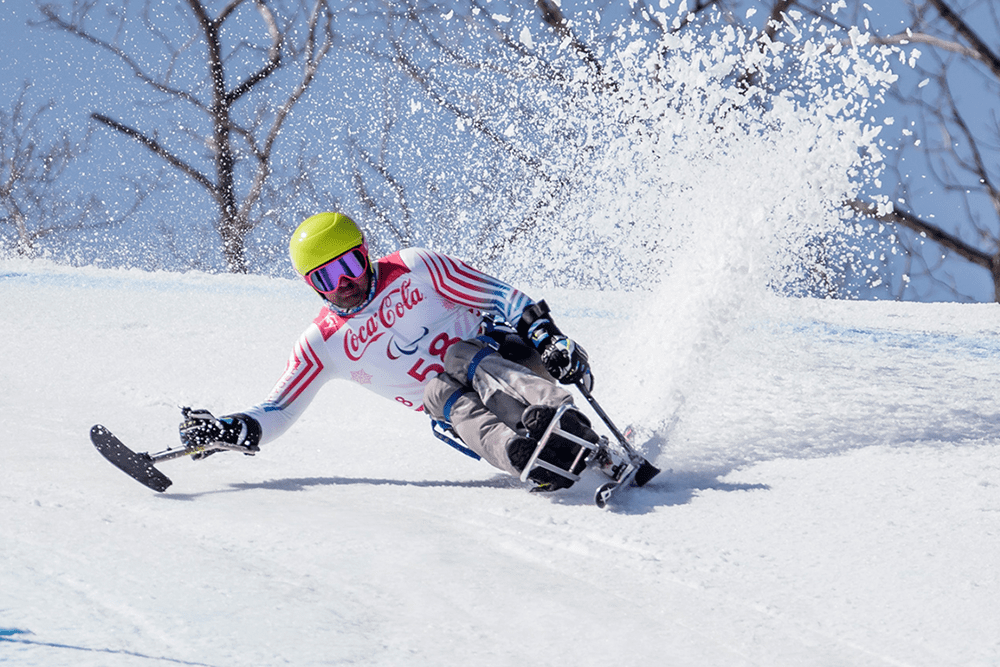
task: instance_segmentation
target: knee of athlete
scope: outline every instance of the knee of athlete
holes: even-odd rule
[[[482,346],[467,340],[463,340],[451,345],[446,352],[444,358],[444,364],[446,372],[456,377],[465,377],[469,365],[476,354]]]
[[[461,384],[452,377],[446,373],[442,373],[428,381],[424,389],[423,402],[425,410],[432,418],[437,419],[443,418],[443,412],[445,404],[450,396],[457,390],[461,388]]]

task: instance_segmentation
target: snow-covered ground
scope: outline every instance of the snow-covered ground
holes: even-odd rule
[[[148,491],[103,460],[87,441],[91,424],[104,423],[140,452],[174,445],[180,404],[233,412],[263,398],[282,371],[292,343],[319,306],[303,285],[289,280],[58,268],[47,263],[0,262],[0,662],[20,665],[609,665],[1000,665],[1000,425],[1000,311],[996,305],[936,305],[767,299],[684,367],[683,382],[642,384],[620,367],[641,368],[649,379],[672,372],[676,357],[626,316],[637,297],[545,292],[563,327],[591,350],[598,382],[594,393],[623,423],[660,401],[663,423],[647,422],[666,441],[647,450],[666,472],[613,511],[598,511],[582,491],[560,498],[536,496],[432,438],[425,419],[348,385],[332,383],[286,436],[253,458],[230,454],[161,464],[175,484],[163,495]]]

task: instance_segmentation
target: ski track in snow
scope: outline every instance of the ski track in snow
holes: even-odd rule
[[[557,661],[587,666],[628,661],[678,665],[1000,665],[1000,470],[996,307],[776,300],[716,348],[674,400],[653,455],[665,473],[610,512],[595,509],[585,488],[556,497],[539,496],[433,440],[425,419],[344,384],[330,384],[288,434],[253,458],[221,453],[203,462],[173,461],[160,466],[175,482],[166,494],[151,493],[110,466],[88,444],[89,426],[102,422],[141,452],[175,444],[180,403],[233,412],[262,398],[280,374],[292,342],[317,311],[317,302],[295,282],[260,278],[66,269],[36,263],[0,262],[0,322],[4,342],[0,389],[5,435],[0,451],[0,661],[18,665],[518,665]],[[624,425],[639,385],[600,364],[613,356],[615,314],[628,309],[627,300],[608,305],[590,293],[545,295],[595,360],[597,398]],[[638,363],[649,373],[671,367],[665,351]]]

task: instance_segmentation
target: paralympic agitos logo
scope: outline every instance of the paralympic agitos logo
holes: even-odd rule
[[[345,354],[349,359],[356,361],[360,360],[370,346],[384,334],[386,329],[391,327],[424,299],[423,294],[416,288],[411,289],[411,280],[406,280],[401,284],[400,288],[393,290],[385,295],[380,302],[378,311],[367,319],[356,331],[349,324],[343,340]]]

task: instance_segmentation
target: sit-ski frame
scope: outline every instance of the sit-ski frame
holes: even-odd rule
[[[554,472],[575,482],[580,480],[580,476],[572,472],[589,451],[598,452],[601,448],[597,445],[572,434],[560,428],[560,422],[562,417],[567,411],[575,408],[569,404],[564,404],[558,408],[552,420],[540,439],[535,449],[524,468],[520,476],[521,482],[526,482],[531,471],[537,467]],[[580,446],[579,452],[568,469],[564,469],[540,459],[539,457],[553,434],[557,435],[571,442]]]
[[[602,436],[599,443],[591,443],[560,428],[561,417],[568,411],[578,409],[570,404],[560,406],[521,473],[520,480],[526,482],[531,471],[536,468],[543,468],[575,482],[580,481],[580,476],[571,471],[592,451],[599,455],[603,452],[609,461],[603,461],[602,471],[617,482],[622,479],[633,469],[646,466],[651,470],[658,472],[639,454],[632,447],[626,438],[610,419],[582,382],[577,382],[576,386],[581,393],[613,434],[620,445],[620,453],[613,450],[607,438]],[[539,458],[552,435],[557,435],[581,447],[569,469],[563,469]]]

